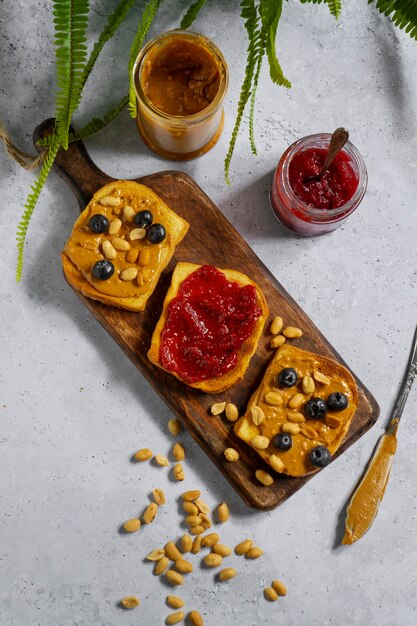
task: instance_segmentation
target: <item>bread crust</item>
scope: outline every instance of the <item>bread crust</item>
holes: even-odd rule
[[[255,287],[259,306],[261,310],[261,315],[257,320],[252,334],[243,343],[239,351],[238,362],[236,367],[225,374],[215,378],[191,383],[187,382],[175,372],[168,372],[179,380],[192,387],[207,393],[219,393],[233,386],[242,379],[248,367],[251,358],[255,352],[266,320],[269,312],[267,303],[261,290],[257,284],[242,273],[232,269],[216,268],[225,275],[228,280],[236,282],[241,286],[250,285]],[[153,334],[150,348],[148,352],[148,358],[156,366],[167,371],[160,363],[159,358],[162,332],[166,324],[169,303],[175,298],[183,281],[203,265],[179,262],[174,269],[172,280],[164,301],[162,312]]]

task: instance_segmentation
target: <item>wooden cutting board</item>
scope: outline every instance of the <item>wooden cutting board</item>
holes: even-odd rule
[[[271,336],[265,331],[243,380],[233,388],[222,394],[208,395],[186,386],[148,361],[147,354],[153,330],[161,313],[163,301],[173,269],[178,261],[184,261],[235,269],[247,274],[260,285],[266,297],[271,315],[265,326],[267,330],[273,315],[282,315],[286,325],[302,327],[303,336],[295,342],[295,346],[334,358],[348,367],[340,356],[303,311],[255,254],[241,236],[191,177],[184,173],[175,171],[165,171],[134,180],[150,187],[173,209],[190,223],[190,228],[160,280],[143,313],[135,313],[105,305],[77,294],[94,316],[106,329],[166,403],[247,504],[258,509],[272,509],[284,501],[316,474],[297,479],[278,474],[273,485],[267,487],[259,484],[255,478],[255,470],[261,467],[268,469],[252,449],[234,436],[233,427],[225,418],[211,416],[209,410],[213,403],[225,400],[234,402],[243,414],[251,394],[258,386],[272,354],[268,346]],[[81,142],[70,144],[68,151],[59,151],[53,170],[73,189],[82,212],[96,190],[114,179],[104,173],[93,163]],[[379,414],[379,405],[356,376],[359,394],[359,405],[346,438],[335,456],[341,454],[374,424]],[[51,131],[54,121],[48,120],[35,129],[34,142]],[[236,447],[240,453],[239,462],[229,463],[222,454],[226,447]]]

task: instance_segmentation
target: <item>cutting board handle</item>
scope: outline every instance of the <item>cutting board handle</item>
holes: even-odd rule
[[[97,189],[101,187],[115,179],[102,172],[94,163],[91,159],[82,141],[77,141],[70,144],[66,151],[61,148],[58,153],[53,166],[53,171],[61,177],[71,189],[75,195],[79,203],[80,211],[83,210]],[[49,118],[37,126],[34,131],[33,138],[35,147],[38,152],[42,152],[42,146],[38,145],[38,140],[53,133],[55,126],[55,118]]]

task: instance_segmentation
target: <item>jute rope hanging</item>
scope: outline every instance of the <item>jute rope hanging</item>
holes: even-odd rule
[[[30,171],[39,167],[44,161],[47,151],[45,150],[35,157],[26,153],[15,146],[5,128],[1,119],[0,120],[0,138],[3,142],[6,151],[10,158],[17,162],[22,167]]]

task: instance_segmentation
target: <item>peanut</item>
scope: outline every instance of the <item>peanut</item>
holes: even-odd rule
[[[146,235],[146,230],[143,228],[135,228],[130,231],[129,236],[130,240],[132,241],[139,240],[143,239]]]
[[[261,450],[268,448],[270,441],[267,437],[260,435],[256,435],[256,436],[252,438],[251,443],[254,447],[258,449],[263,449]]]
[[[220,541],[220,536],[216,533],[211,533],[203,537],[202,542],[202,546],[206,547],[210,547],[214,545]]]
[[[275,391],[271,391],[266,394],[264,399],[267,404],[274,406],[279,406],[283,404],[283,399],[280,393]]]
[[[168,428],[171,433],[175,436],[179,434],[180,433],[182,428],[180,423],[179,420],[175,419],[170,419],[168,422]]]
[[[158,561],[164,557],[165,555],[165,550],[163,549],[154,549],[147,555],[146,559],[150,561]]]
[[[200,525],[197,525],[190,527],[190,534],[193,535],[201,535],[205,530],[204,526]]]
[[[212,568],[217,567],[221,565],[223,560],[221,555],[220,555],[216,553],[210,553],[204,558],[204,562],[206,566]]]
[[[178,461],[183,461],[185,457],[185,452],[184,448],[181,444],[177,442],[173,447],[172,453],[175,460]]]
[[[212,524],[209,518],[204,514],[200,512],[199,511],[199,515],[201,518],[201,525],[206,529],[207,529],[211,528]]]
[[[192,547],[193,541],[190,535],[188,534],[184,534],[181,539],[181,549],[183,553],[189,553]]]
[[[184,501],[191,502],[198,499],[202,493],[198,490],[190,490],[182,494],[182,498]]]
[[[119,237],[114,237],[111,242],[113,246],[116,250],[122,251],[126,251],[130,249],[130,243],[125,240]]]
[[[166,604],[172,608],[176,608],[177,609],[182,607],[186,604],[185,603],[182,599],[177,596],[173,595],[168,595],[166,598]]]
[[[276,591],[271,587],[266,587],[264,590],[264,595],[267,600],[272,602],[277,600],[278,599],[278,595]]]
[[[272,586],[276,593],[281,596],[285,596],[287,594],[287,590],[285,584],[281,581],[277,580],[273,580],[272,582]]]
[[[122,225],[122,221],[118,218],[114,218],[110,223],[108,231],[110,236],[111,235],[116,235],[119,231]]]
[[[224,502],[223,502],[218,505],[217,510],[217,519],[219,523],[224,523],[228,521],[229,517],[229,509],[226,503]]]
[[[143,521],[147,524],[149,524],[153,522],[156,516],[158,509],[158,505],[155,503],[150,503],[146,509],[143,515]]]
[[[160,466],[168,466],[169,464],[169,460],[164,456],[160,454],[157,454],[155,457],[155,462]]]
[[[139,254],[139,259],[138,261],[141,266],[145,266],[149,264],[150,262],[150,252],[149,248],[142,248]]]
[[[247,539],[242,542],[236,545],[234,549],[236,554],[239,555],[243,555],[253,546],[253,542],[251,539]]]
[[[224,450],[224,455],[228,461],[232,462],[236,462],[239,458],[239,453],[233,448],[228,448]]]
[[[185,502],[182,503],[183,509],[190,515],[198,515],[199,510],[197,506],[194,503],[185,501]]]
[[[169,569],[165,572],[165,576],[169,582],[173,585],[182,585],[184,582],[184,577],[179,573],[171,569]]]
[[[226,406],[226,402],[222,402],[220,403],[216,403],[211,406],[211,414],[214,416],[220,415],[225,410]]]
[[[99,202],[102,206],[113,207],[117,207],[120,203],[120,198],[116,198],[109,196],[105,196],[101,198],[100,198]]]
[[[139,254],[139,250],[134,248],[127,252],[126,257],[127,262],[131,263],[135,263],[137,260]]]
[[[223,544],[217,543],[212,547],[212,551],[217,554],[218,554],[223,557],[226,557],[230,555],[232,551],[229,547]]]
[[[256,546],[254,546],[248,550],[245,555],[246,558],[251,559],[256,559],[263,555],[264,553],[262,549]]]
[[[305,417],[302,413],[295,411],[291,412],[291,411],[287,413],[287,417],[288,421],[295,423],[299,423],[298,424],[306,422],[306,418]]]
[[[166,556],[172,561],[176,561],[181,558],[181,554],[174,542],[170,541],[165,545],[165,556]]]
[[[164,556],[156,562],[154,568],[153,573],[158,576],[164,573],[170,563],[169,559]]]
[[[167,616],[165,622],[167,626],[171,626],[180,622],[183,621],[184,617],[184,611],[178,611],[176,612],[171,614]]]
[[[219,580],[223,582],[231,579],[235,577],[237,573],[235,569],[233,568],[226,568],[222,570],[221,570],[218,575]]]
[[[280,316],[276,316],[273,320],[270,327],[271,334],[277,335],[281,330],[283,326],[283,320]]]
[[[179,481],[183,481],[185,477],[184,471],[183,467],[181,463],[177,463],[174,467],[173,469],[173,473],[176,480]]]
[[[313,374],[313,376],[316,381],[321,383],[325,385],[329,385],[330,383],[330,378],[325,375],[322,373],[316,370],[315,370]]]
[[[187,516],[185,519],[186,524],[190,526],[194,526],[200,524],[202,520],[202,518],[198,515],[189,515],[191,516]]]
[[[128,221],[132,221],[134,216],[135,216],[135,212],[133,208],[129,206],[125,206],[123,210],[123,215],[124,219]]]
[[[328,414],[325,417],[325,424],[331,428],[337,428],[341,425],[341,421],[338,417]]]
[[[137,276],[138,272],[137,268],[133,267],[130,267],[125,269],[120,272],[120,278],[125,281],[129,281],[135,279]]]
[[[307,394],[312,394],[315,390],[315,385],[314,381],[312,377],[308,375],[305,375],[302,381],[302,388],[304,393]]]
[[[292,338],[290,339],[302,337],[302,333],[303,335],[301,328],[289,326],[284,329],[283,334],[286,338]]]
[[[202,617],[200,613],[196,610],[192,610],[192,611],[188,613],[188,618],[192,626],[204,626],[204,622]]]
[[[285,469],[285,465],[281,459],[276,455],[271,455],[268,460],[270,465],[275,471],[280,473]]]
[[[186,560],[181,557],[175,561],[175,566],[178,571],[182,573],[191,573],[193,570],[193,566],[190,562]]]
[[[300,429],[303,435],[307,438],[312,440],[317,438],[317,434],[316,430],[309,425],[308,424],[304,424]]]
[[[300,432],[300,426],[296,423],[288,422],[283,424],[282,428],[282,432],[287,433],[294,434],[294,435]]]
[[[272,339],[270,343],[270,347],[273,349],[275,349],[279,347],[285,343],[286,339],[283,335],[278,335]]]
[[[129,519],[124,523],[123,527],[125,531],[129,533],[138,531],[141,527],[141,523],[139,519]]]
[[[137,451],[134,456],[135,460],[141,462],[148,460],[153,456],[153,452],[149,449],[145,448]]]
[[[297,393],[291,397],[288,403],[288,407],[295,409],[300,408],[305,401],[305,399],[304,395],[300,393]]]
[[[259,470],[256,470],[255,475],[258,481],[264,485],[266,486],[270,486],[274,482],[273,478],[270,474],[265,471],[261,469],[257,469]]]
[[[120,602],[121,605],[126,609],[132,609],[137,607],[140,603],[140,601],[137,597],[133,596],[125,596]]]
[[[102,250],[104,255],[106,259],[111,260],[115,259],[117,256],[117,252],[109,240],[105,240],[102,244]]]
[[[195,500],[194,503],[197,507],[199,511],[205,514],[209,514],[210,512],[210,508],[208,504],[203,501],[199,498]]]
[[[202,537],[201,533],[194,538],[192,546],[191,551],[192,554],[196,554],[199,552],[201,548]]]
[[[251,416],[252,420],[255,425],[259,425],[264,421],[265,417],[265,415],[262,409],[258,406],[253,406],[251,409]]]
[[[238,410],[235,404],[231,403],[227,403],[225,409],[225,414],[227,419],[232,422],[235,422],[238,418],[239,417]]]
[[[164,505],[166,502],[165,494],[164,494],[163,490],[159,488],[155,488],[153,491],[153,496],[156,503],[160,506],[160,505]]]

